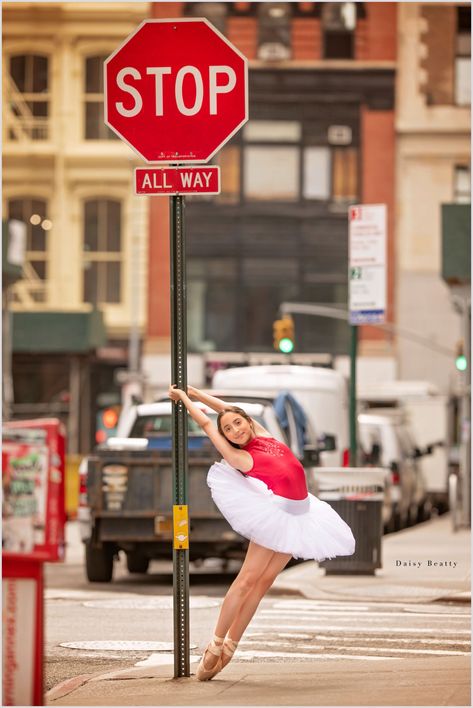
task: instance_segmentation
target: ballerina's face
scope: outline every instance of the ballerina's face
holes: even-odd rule
[[[221,417],[221,427],[225,437],[231,442],[241,446],[246,445],[249,441],[255,437],[254,431],[249,421],[239,414],[233,412],[229,412]]]

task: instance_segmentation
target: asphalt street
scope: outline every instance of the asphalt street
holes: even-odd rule
[[[467,657],[470,649],[470,605],[451,602],[419,603],[412,605],[397,601],[357,602],[340,598],[314,600],[294,595],[274,594],[265,598],[240,644],[233,663],[243,665],[260,664],[327,662],[341,661],[372,665],[397,659]],[[90,584],[85,579],[81,549],[77,542],[76,530],[72,524],[68,530],[70,545],[66,564],[49,564],[46,575],[46,658],[45,669],[46,691],[70,678],[85,674],[105,673],[133,667],[154,669],[172,665],[173,618],[171,564],[153,563],[147,575],[128,575],[123,559],[118,565],[112,584]],[[209,638],[209,630],[215,622],[221,601],[235,573],[222,573],[217,563],[192,569],[191,578],[191,658],[196,661]]]

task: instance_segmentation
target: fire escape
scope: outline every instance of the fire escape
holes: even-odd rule
[[[35,116],[32,110],[32,102],[28,100],[32,96],[21,92],[9,74],[5,71],[3,79],[3,94],[5,98],[3,114],[3,144],[12,147],[18,145],[23,149],[34,142],[39,141],[47,141],[49,137],[49,117]],[[31,310],[40,307],[47,302],[47,282],[39,277],[32,264],[25,259],[23,266],[22,278],[11,286],[10,298],[13,305],[17,305],[20,309]]]

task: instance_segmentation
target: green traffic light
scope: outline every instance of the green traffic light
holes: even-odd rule
[[[279,344],[279,348],[282,353],[286,353],[287,354],[291,353],[294,349],[294,342],[290,339],[286,337],[280,340]]]
[[[465,356],[461,355],[456,358],[455,364],[457,369],[457,370],[462,371],[462,372],[467,370],[467,360]]]

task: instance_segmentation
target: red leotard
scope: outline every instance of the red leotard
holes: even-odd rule
[[[308,494],[305,472],[302,465],[287,446],[273,438],[257,436],[242,448],[249,452],[253,459],[253,468],[245,474],[263,481],[273,493],[288,499],[297,500],[305,499]]]

